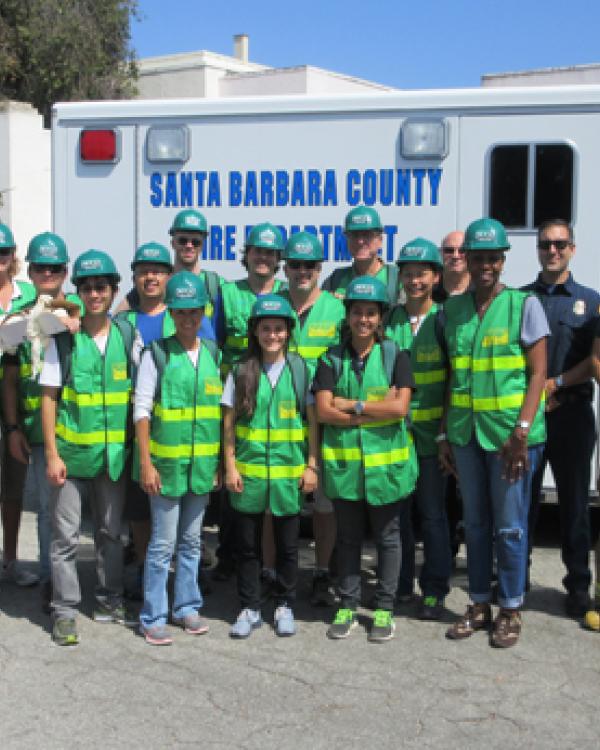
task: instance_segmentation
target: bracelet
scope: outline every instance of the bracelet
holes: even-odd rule
[[[306,465],[305,469],[307,469],[311,470],[316,474],[318,475],[319,471],[318,468],[310,465]]]
[[[434,441],[438,444],[447,440],[447,433],[443,432],[437,435],[434,439]]]

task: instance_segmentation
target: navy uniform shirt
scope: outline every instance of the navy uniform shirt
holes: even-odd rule
[[[538,296],[546,313],[551,335],[547,342],[547,378],[553,378],[567,371],[590,355],[594,338],[600,319],[600,295],[592,289],[576,283],[570,273],[564,284],[549,285],[545,283],[540,274],[534,283],[523,288],[528,291],[532,291]],[[593,391],[591,380],[590,382],[564,389],[567,392],[577,394],[591,399]]]

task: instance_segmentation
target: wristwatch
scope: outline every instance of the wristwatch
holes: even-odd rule
[[[364,402],[359,400],[355,402],[354,407],[354,411],[357,416],[361,416],[363,414],[365,406]]]
[[[519,421],[518,421],[516,426],[520,428],[525,432],[528,432],[531,426],[530,422],[525,420],[521,420]]]

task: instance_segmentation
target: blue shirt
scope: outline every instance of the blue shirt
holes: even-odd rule
[[[136,328],[143,340],[144,346],[148,346],[152,342],[163,337],[163,323],[166,311],[162,312],[154,315],[150,315],[145,313],[139,312],[136,313]]]
[[[600,295],[592,289],[576,283],[571,274],[563,284],[550,285],[545,283],[540,273],[537,280],[523,289],[535,292],[542,304],[550,327],[551,335],[547,342],[548,363],[547,378],[555,377],[567,371],[590,355],[595,334],[600,318]],[[591,398],[592,392],[591,381],[582,385],[567,389],[572,392],[576,391]]]

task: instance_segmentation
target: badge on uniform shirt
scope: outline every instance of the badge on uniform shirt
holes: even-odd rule
[[[574,314],[579,315],[584,315],[585,313],[585,301],[581,299],[577,299],[574,304],[573,309]]]

